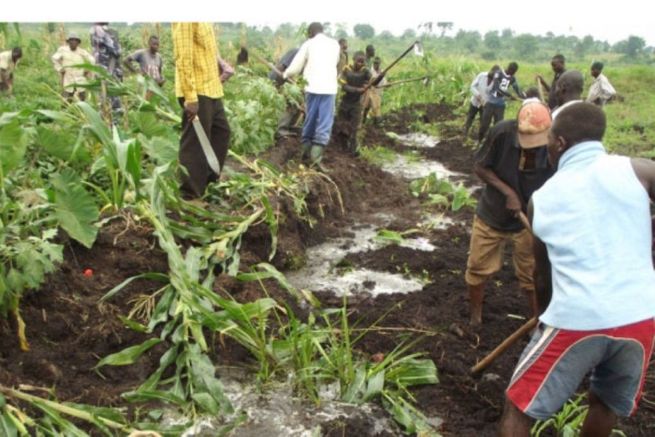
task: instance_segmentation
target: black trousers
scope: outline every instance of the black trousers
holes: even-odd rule
[[[342,100],[339,106],[337,118],[337,131],[338,139],[344,149],[354,152],[358,149],[357,133],[361,123],[363,110],[361,100],[353,103],[344,101]]]
[[[480,125],[479,133],[478,138],[481,143],[483,141],[485,136],[491,125],[492,118],[494,125],[503,120],[504,118],[505,107],[493,105],[486,103],[483,110]]]
[[[195,131],[183,110],[182,121],[182,135],[180,139],[179,158],[180,164],[187,169],[188,175],[182,175],[182,191],[186,194],[196,197],[201,197],[204,193],[208,183],[217,179],[216,175],[209,166]],[[199,95],[198,100],[198,117],[222,169],[226,158],[230,136],[230,127],[225,112],[222,100]],[[184,109],[184,98],[178,98],[180,104]]]
[[[465,134],[468,134],[471,126],[476,116],[476,115],[480,114],[480,123],[482,122],[483,106],[477,107],[470,103],[465,124],[464,129]]]

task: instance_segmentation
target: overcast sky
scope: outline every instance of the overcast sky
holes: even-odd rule
[[[104,1],[70,0],[63,2],[24,0],[17,0],[0,11],[0,22],[64,22],[68,21],[153,22],[185,21],[242,22],[255,25],[268,25],[274,27],[283,22],[297,23],[315,21],[338,23],[370,23],[379,32],[387,29],[398,35],[408,28],[416,29],[420,23],[447,21],[454,23],[454,29],[476,30],[483,34],[489,30],[513,29],[517,33],[544,34],[549,31],[558,34],[582,36],[588,35],[613,43],[633,35],[643,37],[648,45],[655,45],[655,20],[648,7],[649,1],[623,0],[606,6],[602,1],[548,0],[516,1],[483,0],[382,0],[377,2],[357,0],[268,0],[264,1],[246,0],[159,0],[155,1],[133,0],[108,0]]]

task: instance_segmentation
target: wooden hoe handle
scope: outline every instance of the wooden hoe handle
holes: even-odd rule
[[[471,374],[475,374],[483,370],[487,367],[499,356],[526,334],[532,330],[537,325],[538,319],[536,318],[532,318],[524,324],[512,334],[508,337],[497,347],[474,366],[470,370]]]

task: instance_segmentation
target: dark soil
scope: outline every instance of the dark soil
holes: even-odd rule
[[[476,379],[467,370],[524,322],[514,316],[527,316],[527,302],[519,292],[509,257],[503,268],[488,285],[482,329],[472,330],[467,327],[468,311],[464,278],[472,213],[471,209],[448,215],[459,223],[445,230],[435,230],[424,235],[438,248],[430,253],[391,245],[371,252],[349,255],[346,262],[379,271],[427,276],[432,280],[421,292],[380,296],[374,299],[358,299],[350,302],[352,321],[365,328],[387,314],[377,327],[405,328],[410,331],[376,330],[364,337],[355,347],[366,353],[388,353],[404,340],[417,338],[418,332],[428,332],[415,349],[426,353],[438,366],[440,383],[415,390],[419,407],[429,416],[438,416],[445,420],[441,431],[447,436],[494,436],[503,405],[503,393],[526,339],[511,348]],[[120,394],[137,386],[156,368],[164,346],[153,348],[133,366],[101,368],[102,377],[93,369],[100,358],[144,341],[146,337],[125,328],[117,316],[126,316],[134,305],[133,298],[153,293],[160,285],[146,281],[133,282],[116,298],[104,303],[97,302],[107,291],[130,276],[149,271],[167,272],[166,256],[160,252],[150,229],[118,220],[103,228],[94,247],[90,251],[72,242],[66,245],[64,265],[39,292],[29,294],[20,305],[32,350],[24,353],[18,350],[14,327],[7,323],[0,325],[0,383],[8,386],[24,384],[55,388],[59,399],[105,406],[120,404]],[[343,212],[325,185],[315,186],[309,199],[310,210],[319,220],[313,227],[292,217],[291,206],[282,201],[280,208],[289,215],[280,225],[278,250],[272,264],[284,270],[300,267],[304,259],[304,249],[327,239],[348,234],[352,225],[359,223],[380,223],[379,213],[394,214],[394,222],[389,227],[400,230],[415,227],[421,215],[421,203],[409,194],[408,183],[333,147],[329,147],[324,162],[328,175],[338,186],[343,202]],[[443,122],[454,117],[448,107],[441,105],[422,105],[405,109],[384,118],[382,128],[367,125],[363,145],[381,145],[400,151],[408,149],[384,134],[386,130],[404,134],[417,118],[425,123]],[[438,160],[451,169],[462,173],[467,186],[480,183],[470,174],[473,150],[454,137],[454,132],[444,132],[445,139],[433,149],[417,149],[427,159]],[[268,259],[271,244],[267,228],[261,224],[250,230],[243,240],[242,267]],[[644,403],[636,416],[619,424],[629,437],[655,435],[655,410]],[[215,289],[244,302],[263,296],[258,285],[220,276]],[[372,436],[370,424],[344,417],[322,424],[327,436]],[[283,139],[266,154],[266,159],[276,164],[298,165],[300,147],[297,139]],[[220,363],[252,365],[254,361],[242,347],[228,341],[216,345],[215,360]],[[268,290],[274,298],[292,301],[287,293],[267,281]],[[341,306],[341,299],[326,293],[317,293],[325,306]],[[646,397],[653,400],[655,391],[652,379],[646,384]],[[92,277],[85,277],[82,272],[89,267],[94,272]]]

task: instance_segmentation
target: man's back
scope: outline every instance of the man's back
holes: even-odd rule
[[[201,95],[215,99],[223,97],[223,90],[219,79],[218,62],[217,64],[218,49],[212,26],[208,23],[173,23],[172,27],[176,73],[175,78],[176,97],[184,97],[186,101],[192,102],[197,101],[197,96]]]
[[[291,76],[303,70],[303,75],[308,83],[305,91],[315,94],[336,94],[338,86],[337,83],[337,67],[340,57],[340,48],[337,41],[320,33],[304,42],[298,53],[293,60],[287,71]]]
[[[629,158],[607,155],[600,142],[590,141],[576,145],[562,156],[558,171],[533,197],[534,214],[533,227],[536,236],[546,244],[552,267],[553,283],[552,301],[540,319],[552,327],[574,330],[596,330],[625,325],[647,319],[655,314],[655,276],[651,256],[651,223],[648,193],[636,177]]]

